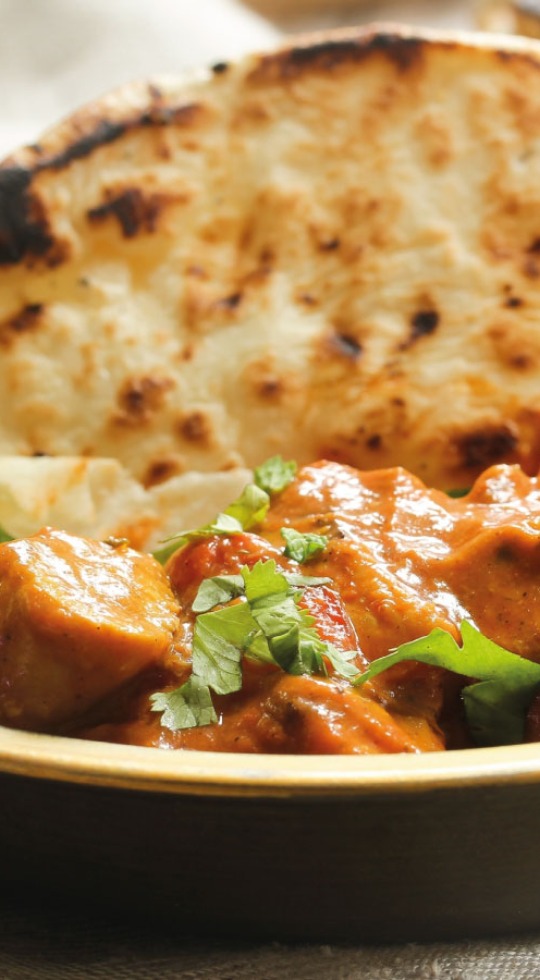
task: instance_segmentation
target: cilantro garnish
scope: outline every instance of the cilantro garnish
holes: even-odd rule
[[[269,509],[270,497],[282,491],[294,479],[297,464],[292,461],[286,462],[279,456],[275,456],[256,468],[254,472],[254,482],[245,487],[240,497],[232,503],[210,523],[199,528],[180,532],[163,541],[163,546],[154,551],[153,555],[161,564],[165,564],[172,555],[190,541],[218,535],[227,536],[238,534],[257,526],[262,523]]]
[[[8,543],[16,539],[11,535],[0,525],[0,543]]]
[[[213,704],[209,687],[196,676],[192,674],[188,681],[174,691],[166,693],[157,693],[151,696],[152,711],[162,711],[161,724],[174,731],[176,730],[212,724],[218,720]]]
[[[293,461],[284,461],[281,456],[277,455],[269,459],[256,468],[254,472],[254,481],[256,485],[272,496],[281,492],[293,481],[297,470],[297,464]]]
[[[203,580],[199,588],[194,602],[192,608],[195,613],[201,613],[206,612],[214,608],[218,605],[223,605],[244,593],[244,581],[241,575],[224,575]]]
[[[299,563],[304,563],[308,561],[324,550],[329,540],[326,536],[313,533],[307,533],[303,534],[292,528],[282,527],[280,533],[286,544],[284,551],[285,556],[291,558]]]
[[[359,673],[351,662],[357,651],[341,652],[321,639],[313,625],[315,620],[299,603],[303,588],[326,584],[327,579],[311,579],[296,575],[289,579],[277,569],[276,562],[272,559],[258,562],[252,569],[243,566],[240,575],[220,576],[202,582],[193,605],[194,612],[200,612],[196,619],[193,639],[192,674],[189,681],[173,691],[154,694],[151,699],[152,710],[162,712],[162,723],[173,730],[209,724],[216,720],[211,701],[211,691],[222,695],[237,692],[242,686],[241,660],[244,655],[261,662],[272,663],[288,673],[327,676],[326,657],[337,673],[349,679]],[[227,605],[234,598],[241,600]]]
[[[469,728],[476,743],[480,745],[515,744],[523,741],[525,715],[534,693],[540,686],[540,665],[510,652],[491,641],[465,620],[460,627],[462,646],[458,645],[451,634],[441,629],[435,629],[428,635],[404,644],[389,654],[373,662],[367,670],[352,682],[356,685],[363,684],[390,667],[407,660],[413,660],[444,668],[465,676],[475,678],[477,682],[466,686],[462,693]]]
[[[241,495],[237,500],[227,507],[224,513],[232,519],[237,521],[243,530],[248,530],[255,526],[259,525],[265,518],[269,508],[269,495],[261,488],[255,484],[248,484],[244,489]]]
[[[468,495],[471,491],[471,487],[467,487],[465,488],[457,488],[451,489],[446,491],[446,495],[452,498],[456,499],[464,497]]]
[[[161,548],[155,551],[153,555],[160,563],[165,564],[172,555],[190,541],[211,537],[216,535],[227,536],[238,534],[262,523],[267,513],[270,502],[269,494],[254,484],[248,484],[239,498],[228,507],[211,522],[197,529],[185,531],[166,540]]]

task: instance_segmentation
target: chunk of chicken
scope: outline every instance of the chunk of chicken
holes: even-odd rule
[[[34,536],[0,545],[0,722],[15,727],[46,731],[71,724],[113,691],[159,661],[169,649],[177,622],[177,605],[162,567],[152,558],[138,553],[123,544],[116,545],[74,537],[64,532],[45,528]]]

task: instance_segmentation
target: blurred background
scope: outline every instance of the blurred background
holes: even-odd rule
[[[21,143],[34,141],[44,129],[80,105],[125,82],[161,74],[179,74],[251,51],[274,47],[287,34],[369,22],[386,21],[445,28],[505,30],[536,34],[540,25],[540,0],[361,0],[244,0],[102,0],[0,0],[0,158]]]

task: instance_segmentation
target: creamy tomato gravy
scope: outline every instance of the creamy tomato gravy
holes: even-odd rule
[[[342,650],[355,650],[358,669],[402,643],[441,627],[455,635],[462,620],[468,620],[489,638],[524,657],[540,661],[540,603],[537,583],[540,570],[540,487],[516,466],[496,466],[485,472],[465,498],[453,499],[440,491],[430,490],[403,469],[363,472],[335,463],[322,462],[302,468],[294,482],[274,499],[268,516],[258,533],[206,539],[189,544],[172,556],[166,569],[180,608],[180,627],[174,643],[160,665],[108,707],[108,719],[77,732],[85,737],[163,747],[249,752],[361,753],[425,751],[470,745],[459,696],[463,680],[443,670],[409,662],[393,668],[360,690],[330,672],[330,677],[289,676],[277,668],[243,659],[243,690],[215,700],[219,723],[175,732],[165,729],[149,706],[149,692],[177,688],[190,674],[190,642],[194,620],[191,605],[202,578],[237,572],[241,567],[272,556],[282,568],[300,567],[283,557],[282,526],[328,536],[326,550],[300,569],[307,575],[330,577],[333,585],[306,590],[303,601],[315,617],[319,634]]]

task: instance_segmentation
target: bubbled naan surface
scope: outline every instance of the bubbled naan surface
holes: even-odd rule
[[[540,47],[524,42],[407,34],[397,29],[340,34],[298,42],[298,47],[224,66],[191,81],[136,85],[95,103],[4,163],[0,171],[0,453],[114,457],[147,488],[189,471],[212,473],[255,464],[276,451],[303,461],[325,456],[368,468],[400,464],[443,487],[467,485],[483,467],[499,460],[518,461],[533,471],[540,462]]]

